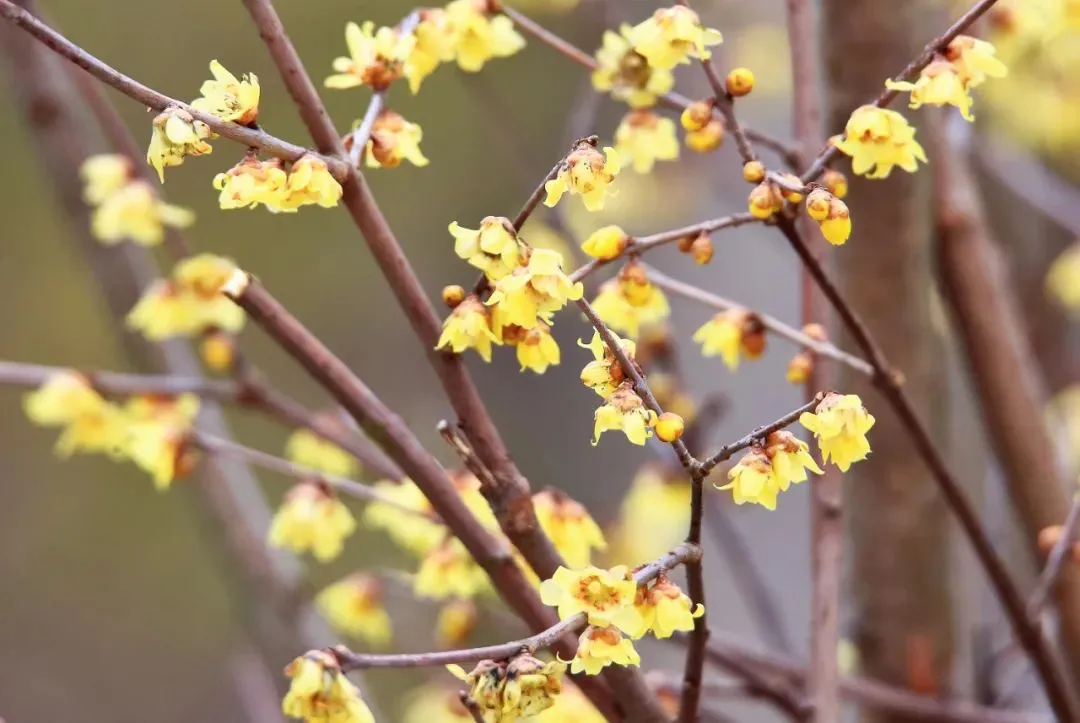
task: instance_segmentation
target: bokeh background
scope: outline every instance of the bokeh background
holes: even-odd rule
[[[262,721],[274,716],[273,686],[242,636],[247,608],[235,596],[234,572],[205,532],[204,513],[189,485],[158,494],[139,470],[94,456],[57,461],[51,432],[29,426],[21,412],[21,390],[0,388],[0,713],[10,723],[73,720],[107,723],[238,721],[252,715],[251,700],[263,700]],[[588,78],[581,68],[532,41],[514,58],[494,61],[477,77],[443,66],[415,97],[395,87],[390,106],[424,127],[423,149],[432,164],[369,173],[375,193],[433,300],[446,283],[469,283],[475,274],[454,256],[446,225],[453,220],[474,228],[484,215],[512,215],[576,134],[593,131],[608,141],[624,109],[604,98],[588,128],[576,128]],[[211,154],[169,171],[167,191],[172,201],[195,209],[199,219],[188,235],[196,249],[226,254],[254,273],[377,392],[447,464],[453,463],[434,426],[451,413],[420,349],[346,212],[315,209],[292,215],[218,210],[210,179],[239,159],[243,149],[220,140]],[[55,199],[9,87],[0,86],[0,191],[4,216],[0,248],[0,358],[97,369],[129,369],[98,286]],[[214,57],[234,72],[257,72],[264,88],[259,123],[275,134],[303,145],[307,136],[241,3],[191,0],[182,3],[43,1],[46,17],[76,43],[154,88],[179,98],[193,98]],[[589,332],[577,314],[566,310],[555,327],[564,363],[542,376],[519,372],[511,351],[500,349],[491,365],[468,361],[519,465],[535,486],[556,485],[587,505],[601,524],[611,523],[634,471],[653,454],[607,437],[594,449],[590,444],[595,396],[576,380],[589,354],[574,343]],[[574,236],[616,221],[632,233],[648,233],[739,210],[746,200],[730,143],[717,154],[661,165],[648,177],[621,176],[619,194],[604,214],[567,216]],[[798,320],[797,266],[777,233],[749,227],[717,236],[717,260],[702,269],[670,249],[650,260],[664,270],[794,323]],[[730,439],[797,406],[800,392],[782,381],[793,348],[777,340],[762,360],[730,374],[717,359],[703,360],[688,337],[710,314],[673,298],[673,318],[691,393],[723,393],[729,402],[715,438]],[[739,107],[747,124],[789,138],[788,63],[781,1],[748,2],[697,2],[700,13],[726,33],[719,65],[746,64],[757,72],[758,90]],[[801,651],[808,622],[808,489],[787,493],[778,512],[732,507],[734,521],[751,542],[752,562],[766,571]],[[310,72],[320,81],[344,49],[343,27],[350,20],[395,24],[410,7],[399,0],[279,0],[278,9]],[[585,3],[571,17],[538,13],[537,17],[587,50],[598,46],[602,27],[646,17],[654,2]],[[305,374],[255,328],[247,328],[241,342],[276,385],[316,407],[329,402]],[[358,568],[388,569],[404,560],[380,536],[361,532],[351,540],[342,559],[304,572],[318,586]],[[745,605],[735,592],[723,556],[713,548],[707,570],[712,625],[752,638]],[[391,593],[398,648],[417,651],[430,646],[434,607]],[[400,717],[403,691],[425,679],[423,671],[370,675],[369,686],[387,721]],[[279,452],[288,432],[249,415],[229,414],[237,437],[249,445]],[[330,113],[343,131],[364,112],[369,94],[360,90],[323,92]],[[149,118],[141,106],[108,91],[139,140],[149,139]],[[687,67],[678,74],[679,90],[691,96],[705,93],[696,67]],[[646,668],[677,664],[676,651],[657,645],[646,649]],[[494,616],[476,639],[495,639],[520,630]],[[290,481],[263,475],[262,484],[271,506],[277,503]],[[971,440],[970,417],[956,425]]]

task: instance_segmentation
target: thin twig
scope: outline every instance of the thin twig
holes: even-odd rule
[[[546,176],[542,179],[513,220],[512,224],[515,230],[519,232],[546,194],[546,183],[556,177],[564,163],[564,159],[560,159],[551,169]]]
[[[359,167],[362,161],[376,121],[386,106],[386,91],[374,92],[359,126],[350,135],[351,146],[349,152],[349,162],[354,168]]]
[[[524,652],[532,653],[550,647],[569,633],[577,633],[586,626],[587,618],[584,613],[580,613],[529,637],[496,645],[465,649],[417,653],[379,655],[355,653],[341,647],[335,648],[335,653],[346,671],[359,669],[432,667],[455,663],[474,663],[483,660],[503,660]],[[643,567],[634,574],[636,584],[641,585],[651,581],[661,574],[674,568],[700,559],[701,549],[688,543],[683,543],[653,562]]]
[[[463,690],[459,692],[459,699],[461,703],[466,709],[475,723],[486,723],[483,714],[479,705],[471,696],[467,690]]]
[[[653,266],[647,266],[647,272],[650,282],[662,289],[719,310],[746,310],[754,314],[767,330],[821,356],[836,360],[863,374],[873,375],[873,368],[862,359],[846,352],[832,344],[815,339],[773,317],[669,276],[658,271]]]
[[[814,408],[824,396],[824,392],[819,392],[808,402],[774,421],[755,429],[740,439],[725,445],[711,456],[701,461],[700,466],[701,471],[705,476],[712,471],[716,466],[730,458],[736,453],[764,439],[770,434],[791,425],[798,420],[801,414]]]
[[[158,92],[113,68],[66,38],[9,0],[0,0],[0,17],[11,22],[32,35],[54,52],[81,67],[95,77],[129,97],[159,112],[171,107],[180,108],[221,136],[286,160],[293,161],[312,151],[290,143],[265,132],[222,120],[211,114],[198,111],[187,104]],[[347,165],[337,158],[323,157],[332,173],[339,179],[346,177]]]
[[[1061,574],[1070,555],[1077,531],[1080,527],[1080,494],[1076,494],[1061,532],[1061,536],[1052,549],[1034,590],[1029,598],[1028,607],[1032,617],[1037,617],[1043,610],[1047,603],[1057,581]]]

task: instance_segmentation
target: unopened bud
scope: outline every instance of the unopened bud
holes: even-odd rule
[[[748,196],[748,208],[751,214],[760,219],[766,219],[770,217],[782,208],[782,198],[774,186],[767,182],[763,182],[755,187]]]
[[[803,185],[800,178],[790,173],[783,172],[779,174],[781,178],[785,183],[779,186],[780,191],[784,199],[792,203],[798,203],[803,200],[804,196],[802,192],[793,190],[788,187],[801,188]]]
[[[761,182],[765,179],[766,170],[763,164],[759,161],[751,161],[744,164],[743,169],[743,179],[749,183],[756,184]]]
[[[444,303],[451,309],[455,308],[465,300],[466,293],[463,287],[459,285],[447,285],[442,290],[442,298]]]
[[[684,129],[689,132],[697,132],[703,130],[713,119],[713,105],[712,101],[701,100],[692,103],[684,109],[680,116],[680,122]]]
[[[714,250],[713,243],[709,235],[705,234],[701,234],[692,242],[690,252],[695,262],[699,265],[706,265],[711,261],[714,255]]]
[[[676,441],[681,437],[684,431],[685,427],[684,421],[682,417],[671,412],[665,412],[659,416],[655,424],[655,432],[657,437],[662,441],[669,443]]]
[[[693,244],[697,237],[695,236],[684,236],[677,241],[677,247],[680,252],[685,253],[690,253],[692,249]]]
[[[219,331],[211,331],[204,336],[200,345],[200,356],[208,368],[219,373],[226,373],[232,370],[235,360],[235,345],[233,339],[226,333]]]
[[[767,344],[766,329],[760,318],[756,314],[750,313],[744,318],[741,341],[741,347],[744,354],[750,359],[759,358],[765,351]]]
[[[723,143],[725,132],[722,122],[719,119],[715,118],[699,131],[687,133],[685,141],[687,146],[692,150],[699,153],[705,153],[713,151],[719,148]]]
[[[788,382],[794,385],[801,385],[807,383],[813,372],[814,366],[814,358],[812,354],[804,351],[797,354],[791,359],[788,365],[786,373],[786,378]]]
[[[725,81],[725,86],[728,93],[734,97],[741,97],[747,95],[753,90],[755,78],[753,73],[748,68],[742,67],[738,67],[729,72]]]
[[[833,196],[827,191],[821,188],[812,190],[806,199],[805,208],[808,216],[819,223],[826,220],[829,215],[831,203]]]
[[[822,183],[828,191],[838,198],[843,198],[847,195],[849,186],[847,178],[843,173],[832,169],[827,169],[824,173],[821,178]]]

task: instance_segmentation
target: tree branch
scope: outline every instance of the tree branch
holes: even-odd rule
[[[1080,527],[1080,494],[1075,494],[1068,516],[1063,526],[1060,539],[1054,545],[1048,557],[1047,562],[1031,595],[1028,603],[1032,616],[1037,616],[1042,612],[1069,558],[1077,532]]]

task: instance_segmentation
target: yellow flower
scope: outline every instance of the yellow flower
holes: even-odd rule
[[[189,113],[178,108],[170,107],[153,119],[152,126],[152,135],[147,154],[147,162],[157,171],[160,181],[164,183],[164,168],[183,164],[185,156],[197,156],[212,153],[212,148],[207,141],[212,135],[208,127],[201,122],[195,121]]]
[[[520,654],[508,663],[501,697],[502,705],[500,712],[503,720],[513,721],[522,718],[529,718],[552,707],[562,689],[561,675],[566,671],[566,663],[557,660],[545,663],[528,654]]]
[[[417,124],[409,122],[399,114],[389,109],[384,109],[374,121],[364,154],[366,166],[370,168],[395,168],[401,165],[402,161],[407,160],[415,166],[420,167],[428,165],[429,161],[422,153],[419,146],[423,136],[422,128]]]
[[[602,531],[585,507],[558,490],[549,488],[533,495],[533,501],[537,517],[542,530],[551,540],[556,549],[571,568],[587,567],[590,563],[592,550],[602,551],[608,548]]]
[[[383,604],[381,585],[377,579],[365,573],[356,573],[329,586],[319,593],[315,601],[319,610],[338,631],[364,641],[374,648],[384,648],[390,643],[392,634],[390,618]]]
[[[581,245],[582,250],[588,255],[601,261],[610,261],[620,256],[626,248],[630,241],[630,237],[619,227],[614,225],[610,225],[601,228],[591,234]]]
[[[269,541],[272,546],[289,549],[296,553],[311,552],[319,562],[327,562],[337,557],[342,551],[345,539],[355,531],[356,525],[353,515],[328,486],[313,482],[301,482],[293,487],[286,495],[282,504],[273,517],[269,533]]]
[[[299,429],[290,436],[285,445],[285,456],[296,464],[331,475],[342,477],[353,477],[359,472],[359,465],[355,457],[336,445],[320,437],[308,429]]]
[[[541,321],[547,321],[549,316],[562,308],[570,301],[577,301],[583,297],[583,284],[571,281],[561,269],[561,256],[558,252],[541,249],[531,249],[526,265],[517,267],[512,273],[496,282],[493,290],[486,303],[493,308],[493,325],[500,328],[513,324],[526,329],[532,329]]]
[[[478,620],[477,606],[473,600],[466,598],[450,600],[440,608],[436,624],[437,638],[440,645],[445,648],[453,648],[461,646],[468,638],[475,628]]]
[[[376,31],[374,22],[368,21],[361,26],[352,21],[347,24],[345,34],[349,57],[338,57],[333,62],[334,75],[327,77],[323,84],[328,88],[345,89],[366,85],[377,91],[385,90],[395,80],[404,75],[406,63],[412,53],[416,40],[412,34],[403,36],[395,28],[380,27]]]
[[[519,236],[530,247],[536,249],[543,249],[558,252],[565,268],[568,262],[572,263],[575,258],[574,250],[563,234],[557,231],[550,226],[538,220],[534,216],[526,223]]]
[[[250,153],[240,162],[224,173],[217,174],[213,180],[213,187],[220,192],[218,205],[223,209],[254,208],[261,204],[274,211],[280,210],[288,192],[288,177],[281,159],[262,161]]]
[[[601,338],[598,332],[594,332],[593,337],[587,345],[578,340],[579,346],[589,349],[595,358],[585,366],[581,373],[581,381],[588,387],[592,389],[600,396],[605,399],[611,396],[627,378],[621,364]],[[619,346],[630,360],[634,359],[636,352],[636,345],[633,341],[622,339],[616,335],[615,338]]]
[[[479,228],[475,230],[462,227],[455,222],[451,223],[448,228],[455,241],[454,249],[457,256],[483,272],[490,281],[496,282],[507,276],[522,263],[523,247],[511,222],[506,218],[489,216],[482,219]]]
[[[657,415],[653,410],[647,408],[644,402],[633,389],[631,382],[625,382],[608,398],[606,403],[597,409],[594,415],[594,437],[591,443],[596,446],[602,433],[611,430],[622,431],[631,443],[643,446],[652,434],[652,428],[656,421]]]
[[[446,535],[446,528],[434,520],[431,505],[420,489],[410,480],[395,482],[385,480],[375,483],[374,489],[397,505],[373,500],[363,511],[362,519],[367,526],[385,531],[397,545],[422,558],[442,542]]]
[[[64,428],[56,446],[56,453],[65,457],[78,451],[90,453],[106,453],[118,459],[123,456],[127,430],[127,419],[120,408],[103,399],[91,386],[86,378],[74,372],[61,372],[51,376],[36,390],[24,396],[24,411],[30,421],[39,426]]]
[[[885,84],[888,89],[910,93],[909,108],[918,109],[924,104],[939,106],[952,105],[959,109],[963,118],[969,121],[974,121],[971,111],[973,101],[968,89],[954,64],[942,59],[931,63],[924,68],[915,83],[886,80]]]
[[[674,77],[670,70],[653,68],[643,55],[633,49],[630,39],[632,30],[629,25],[623,24],[617,33],[611,30],[605,30],[602,47],[596,53],[597,66],[592,75],[592,84],[597,91],[610,93],[616,100],[625,101],[633,108],[650,107],[656,103],[657,97],[670,91],[674,86]]]
[[[668,580],[666,576],[661,575],[651,586],[639,586],[634,605],[639,617],[639,625],[635,630],[627,631],[628,636],[638,640],[651,630],[657,639],[669,638],[676,632],[688,632],[694,629],[694,620],[704,614],[704,608],[700,603],[695,607],[689,597],[685,595],[679,587]]]
[[[868,412],[857,395],[841,395],[829,392],[812,413],[804,412],[800,417],[800,423],[816,436],[825,462],[831,461],[842,471],[847,471],[852,463],[865,459],[871,450],[866,436],[876,420]]]
[[[865,175],[872,179],[881,179],[889,176],[895,165],[908,172],[917,171],[918,161],[927,161],[924,149],[915,139],[915,129],[909,125],[906,119],[897,112],[870,105],[864,105],[854,111],[846,124],[844,138],[833,138],[833,144],[843,153],[852,157],[852,171],[857,175]]]
[[[453,309],[444,322],[443,329],[435,349],[448,349],[457,355],[468,349],[473,347],[485,362],[491,362],[492,344],[501,345],[502,341],[492,330],[492,321],[490,312],[476,295],[471,295]]]
[[[167,490],[174,478],[185,476],[194,465],[197,457],[189,439],[199,408],[199,399],[190,393],[176,397],[135,397],[128,401],[124,410],[130,421],[126,434],[125,451],[131,461],[151,475],[157,490]]]
[[[1080,310],[1080,242],[1065,250],[1051,265],[1046,278],[1046,287],[1048,292],[1064,307],[1074,312]]]
[[[556,699],[552,707],[540,713],[532,718],[533,723],[564,723],[569,720],[578,723],[602,723],[606,720],[577,686],[567,682],[563,684],[563,691]],[[424,722],[408,721],[405,723],[426,723]]]
[[[231,260],[211,254],[202,254],[184,260],[175,267],[171,279],[157,281],[148,288],[128,316],[127,323],[130,328],[140,331],[146,338],[155,341],[177,335],[195,335],[212,328],[236,333],[242,328],[245,318],[243,310],[219,292],[221,287],[236,267]]]
[[[289,212],[297,210],[300,206],[316,204],[324,208],[336,207],[342,196],[344,190],[330,172],[324,161],[310,154],[306,154],[293,163],[288,174],[283,198],[275,205],[267,204],[270,211],[284,211]]]
[[[424,79],[433,73],[441,63],[452,60],[454,53],[454,38],[451,34],[446,11],[440,8],[425,8],[418,11],[421,17],[414,31],[415,43],[406,61],[404,72],[412,93],[417,93]]]
[[[721,147],[725,136],[725,130],[722,120],[718,118],[713,118],[701,130],[688,131],[685,136],[685,142],[688,148],[698,153],[708,153]]]
[[[197,110],[214,115],[224,120],[247,126],[253,126],[257,122],[260,87],[257,76],[253,74],[245,74],[239,80],[215,59],[210,62],[210,69],[214,79],[205,81],[200,88],[201,97],[192,101],[191,106]]]
[[[767,219],[784,208],[784,199],[782,193],[774,184],[765,181],[755,186],[748,197],[748,211],[758,219]]]
[[[616,278],[604,283],[593,302],[594,311],[609,327],[630,337],[638,337],[641,326],[654,324],[664,321],[670,314],[670,307],[664,292],[649,282],[644,269],[639,263],[633,261],[626,264]]]
[[[455,488],[458,492],[466,506],[485,529],[492,531],[499,531],[499,524],[489,503],[482,493],[480,480],[471,472],[466,469],[450,469],[448,475]]]
[[[492,720],[498,721],[501,717],[503,688],[506,680],[506,666],[491,660],[480,660],[472,671],[466,673],[463,668],[455,664],[445,666],[449,672],[468,686],[468,696],[479,708],[481,714],[485,721]]]
[[[637,587],[626,566],[617,566],[607,570],[589,566],[579,570],[559,567],[551,578],[542,582],[540,589],[541,600],[547,605],[556,607],[560,619],[566,620],[585,612],[590,625],[615,625],[621,628],[632,628],[636,623],[636,614],[633,607]]]
[[[459,539],[447,536],[443,542],[423,558],[413,582],[414,593],[417,597],[444,600],[450,598],[469,598],[490,590],[490,582],[485,572],[475,561]]]
[[[546,182],[545,187],[547,195],[543,203],[549,207],[554,207],[565,193],[580,195],[587,210],[596,211],[603,208],[610,184],[613,182],[621,167],[619,155],[615,148],[605,147],[603,154],[587,141],[582,141],[567,157],[561,166],[556,177]]]
[[[402,718],[402,723],[472,723],[472,716],[460,701],[458,686],[439,683],[428,683],[408,693],[406,697],[407,702]]]
[[[504,341],[515,346],[518,361],[521,366],[521,371],[528,369],[538,374],[544,373],[550,366],[559,364],[561,359],[561,353],[558,345],[551,333],[550,325],[540,319],[532,329],[526,330],[516,326],[511,326],[501,329]]]
[[[970,89],[979,86],[988,78],[1002,78],[1008,74],[1008,68],[997,58],[995,46],[989,42],[964,35],[960,35],[951,41],[945,51],[945,56],[955,67],[966,87]]]
[[[800,483],[807,480],[807,469],[819,475],[824,473],[810,454],[807,443],[800,440],[790,432],[779,430],[772,433],[767,437],[764,450],[771,463],[772,470],[780,486],[781,491],[786,491],[789,483]]]
[[[759,318],[753,313],[739,309],[731,309],[717,314],[697,330],[692,340],[702,345],[702,352],[705,357],[720,356],[728,368],[733,370],[737,368],[741,353],[752,359],[759,357],[764,350],[765,343],[764,328]]]
[[[87,158],[81,165],[79,173],[84,183],[84,190],[83,197],[88,204],[95,206],[99,205],[111,195],[125,187],[133,179],[134,171],[128,158],[119,154],[97,154]]]
[[[657,9],[652,16],[632,28],[628,38],[636,51],[646,58],[652,67],[668,71],[680,64],[690,63],[690,58],[705,59],[712,57],[708,47],[723,42],[720,31],[703,27],[698,14],[686,6],[678,5]]]
[[[845,203],[825,189],[817,188],[810,192],[806,199],[805,207],[808,215],[817,222],[826,240],[835,245],[843,245],[850,236],[852,227],[849,210]]]
[[[509,18],[501,14],[490,17],[487,12],[487,0],[455,0],[446,6],[447,19],[453,48],[453,55],[461,69],[467,72],[478,72],[490,59],[508,57],[515,54],[525,46],[525,39],[518,34]]]
[[[620,154],[622,164],[630,163],[636,173],[647,173],[651,171],[656,161],[665,161],[676,160],[679,156],[679,143],[676,136],[674,120],[664,118],[647,109],[631,110],[624,118],[615,132],[615,148]]]
[[[720,490],[731,490],[734,502],[739,505],[747,503],[758,504],[771,511],[776,509],[778,495],[781,490],[780,482],[773,470],[770,460],[760,447],[754,446],[727,472],[728,484],[716,488]],[[783,488],[787,488],[786,481]]]
[[[580,636],[578,650],[571,663],[570,672],[576,674],[583,672],[588,675],[598,675],[607,665],[614,664],[636,667],[640,665],[640,656],[634,648],[631,640],[614,627],[599,627],[590,625]]]
[[[293,660],[285,670],[285,675],[291,678],[290,687],[282,702],[282,711],[286,716],[305,720],[309,723],[374,723],[374,717],[360,696],[358,689],[346,679],[333,655],[325,651],[315,650]]]
[[[166,227],[182,228],[190,226],[195,220],[194,213],[190,210],[163,202],[148,182],[140,180],[133,180],[106,197],[94,211],[91,217],[91,231],[96,238],[109,246],[127,240],[146,246],[158,245],[163,241]]]
[[[674,475],[663,465],[649,464],[642,467],[634,477],[627,493],[622,500],[615,529],[611,533],[611,554],[606,557],[613,562],[636,565],[656,559],[684,538],[690,515],[691,484],[682,474]]]

